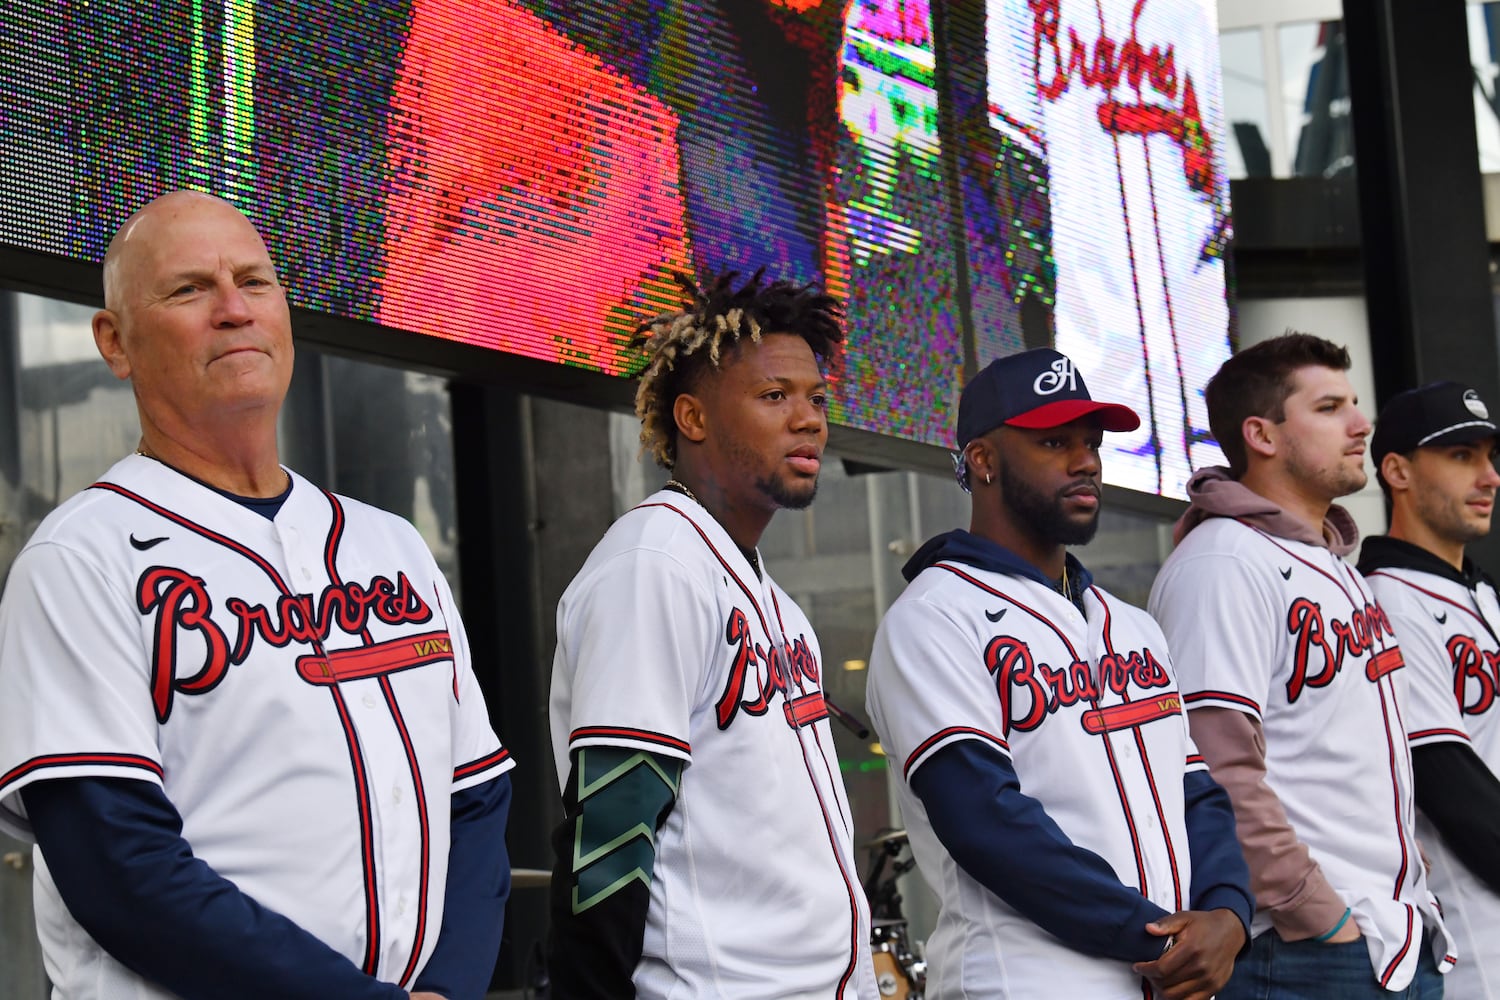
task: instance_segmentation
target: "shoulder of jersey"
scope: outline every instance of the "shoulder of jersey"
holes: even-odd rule
[[[1194,555],[1209,554],[1235,555],[1254,552],[1256,548],[1267,543],[1258,531],[1232,518],[1222,517],[1212,517],[1198,524],[1176,547],[1170,558],[1187,558]]]
[[[982,580],[992,576],[991,572],[960,563],[945,563],[928,565],[912,580],[898,597],[898,601],[961,599],[972,593],[979,593],[978,589],[951,570],[941,567],[949,564],[959,571]],[[1008,578],[1001,576],[1001,582]]]
[[[1026,593],[1031,584],[1026,579],[975,567],[964,563],[945,561],[924,568],[908,585],[894,604],[926,602],[954,621],[966,621],[974,618],[981,609],[987,613],[1010,598],[1025,603],[1030,600]],[[978,582],[978,587],[966,576]]]
[[[654,555],[686,565],[696,565],[700,556],[704,566],[719,564],[713,557],[713,531],[707,514],[686,501],[668,507],[648,500],[631,508],[617,518],[593,549],[579,576],[586,575],[590,568],[625,552],[636,551],[648,557]]]
[[[344,513],[346,521],[350,528],[356,530],[363,528],[381,528],[405,535],[426,545],[415,525],[400,515],[360,500],[340,494],[333,493]],[[296,488],[322,492],[317,485],[294,473],[296,477]]]
[[[82,544],[92,547],[112,535],[104,526],[116,523],[114,514],[109,512],[111,507],[125,502],[115,494],[103,490],[85,489],[65,500],[55,508],[42,520],[26,543],[26,549],[45,543]],[[126,533],[122,530],[117,532],[121,545],[125,542]]]
[[[1467,588],[1439,576],[1407,568],[1387,567],[1363,576],[1375,594],[1380,604],[1388,610],[1419,607],[1425,604],[1443,604],[1442,599],[1428,595],[1425,591],[1443,596],[1467,606],[1471,600]]]
[[[1092,589],[1098,591],[1099,599],[1106,604],[1112,620],[1117,625],[1130,624],[1161,636],[1164,642],[1165,636],[1157,620],[1144,608],[1120,598],[1096,583]]]

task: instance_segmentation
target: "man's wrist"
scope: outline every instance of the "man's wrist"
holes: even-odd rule
[[[1343,929],[1352,915],[1352,910],[1346,906],[1342,916],[1332,928],[1323,934],[1313,938],[1314,941],[1320,943],[1326,943]]]

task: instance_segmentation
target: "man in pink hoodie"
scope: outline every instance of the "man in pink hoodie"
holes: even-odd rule
[[[1203,469],[1189,483],[1190,508],[1176,526],[1177,547],[1156,580],[1148,606],[1169,640],[1194,740],[1234,803],[1238,835],[1249,865],[1257,904],[1252,947],[1219,998],[1438,998],[1454,951],[1428,886],[1415,836],[1411,764],[1402,721],[1403,661],[1389,622],[1362,576],[1342,559],[1358,542],[1353,519],[1333,501],[1365,485],[1365,440],[1371,429],[1347,377],[1348,351],[1316,336],[1290,333],[1247,349],[1224,364],[1205,390],[1210,423],[1230,466]]]

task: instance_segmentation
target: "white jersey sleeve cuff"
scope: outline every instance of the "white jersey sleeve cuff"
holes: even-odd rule
[[[692,758],[690,745],[687,741],[654,731],[629,727],[592,726],[575,729],[569,736],[569,751],[588,746],[605,746],[635,749],[675,758],[690,763]]]
[[[1000,737],[976,728],[966,727],[950,727],[937,732],[922,742],[908,757],[903,766],[903,777],[908,781],[918,768],[942,748],[962,741],[973,740],[984,742],[996,748],[1009,760],[1012,756],[1007,741]]]
[[[471,761],[458,765],[454,770],[451,791],[455,793],[479,785],[503,774],[514,768],[515,763],[506,747],[497,747],[493,752]]]
[[[1451,742],[1471,745],[1471,739],[1467,733],[1459,729],[1447,728],[1428,728],[1413,731],[1408,734],[1408,742],[1410,747],[1417,747]]]
[[[1202,690],[1183,695],[1183,709],[1190,711],[1195,709],[1208,707],[1227,708],[1245,713],[1262,722],[1262,706],[1250,698],[1233,692],[1215,690]]]
[[[162,786],[162,767],[160,762],[145,756],[121,753],[60,753],[36,756],[0,776],[0,831],[30,842],[34,838],[18,793],[24,788],[35,781],[85,777],[141,780]]]

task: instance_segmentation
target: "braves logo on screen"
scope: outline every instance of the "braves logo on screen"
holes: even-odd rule
[[[1008,734],[1012,730],[1024,732],[1036,729],[1047,717],[1080,702],[1095,703],[1106,691],[1121,697],[1133,687],[1145,692],[1172,687],[1171,678],[1149,648],[1105,655],[1099,659],[1097,683],[1092,665],[1077,659],[1060,669],[1036,660],[1028,643],[1014,636],[1005,635],[992,638],[984,651],[985,667],[994,678]],[[1085,713],[1081,721],[1085,729],[1096,733],[1145,723],[1181,709],[1176,691],[1172,694]],[[1128,721],[1114,711],[1133,707],[1137,710]],[[1024,707],[1024,714],[1016,719],[1014,713]]]
[[[1458,706],[1463,714],[1473,716],[1484,714],[1494,705],[1497,691],[1500,687],[1500,652],[1483,651],[1473,637],[1466,635],[1455,635],[1448,640],[1447,648],[1454,670],[1454,688]]]
[[[1373,682],[1404,665],[1398,646],[1375,650],[1393,638],[1392,626],[1383,609],[1377,603],[1354,609],[1347,621],[1335,618],[1326,621],[1319,604],[1306,597],[1299,597],[1288,610],[1287,628],[1295,643],[1292,672],[1287,684],[1288,703],[1295,703],[1306,689],[1327,687],[1334,680],[1347,658],[1357,658],[1374,650],[1366,666],[1366,678]]]
[[[748,618],[742,610],[734,608],[728,617],[723,634],[725,641],[734,651],[728,679],[716,706],[716,719],[719,730],[727,730],[741,711],[753,716],[763,716],[770,708],[773,698],[779,694],[783,700],[783,711],[788,725],[794,728],[810,725],[828,716],[826,704],[819,688],[820,667],[804,634],[783,646],[772,645],[768,648],[755,641]],[[752,666],[756,677],[752,683]]]
[[[152,617],[152,698],[158,721],[165,722],[170,714],[174,692],[201,696],[222,682],[230,667],[245,663],[257,639],[279,648],[298,642],[309,647],[309,654],[297,658],[297,671],[309,684],[324,685],[383,674],[452,658],[451,640],[446,630],[408,635],[384,642],[326,652],[322,644],[336,629],[352,637],[362,634],[372,619],[388,625],[422,624],[432,619],[432,612],[403,572],[393,581],[377,574],[366,586],[350,582],[328,586],[319,594],[283,595],[272,608],[233,596],[224,602],[224,609],[233,620],[233,636],[213,617],[214,605],[204,580],[184,569],[156,565],[142,572],[135,591],[140,614]],[[183,636],[195,633],[203,648],[202,663],[181,665]]]
[[[1034,23],[1034,73],[1039,96],[1045,101],[1057,101],[1075,82],[1103,91],[1097,110],[1099,125],[1112,136],[1165,136],[1180,150],[1185,185],[1213,205],[1218,219],[1223,202],[1221,183],[1215,170],[1213,138],[1203,122],[1197,92],[1190,72],[1179,73],[1174,45],[1141,41],[1137,29],[1147,0],[1134,0],[1128,34],[1123,40],[1111,37],[1099,16],[1099,35],[1091,42],[1080,37],[1076,28],[1062,29],[1062,0],[1028,0]],[[1122,99],[1117,91],[1123,81],[1134,94],[1134,100]]]

